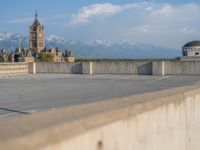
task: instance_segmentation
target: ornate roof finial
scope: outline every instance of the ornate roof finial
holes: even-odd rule
[[[35,19],[34,22],[32,26],[39,26],[40,24],[38,17],[38,14],[36,9]]]
[[[38,18],[38,14],[36,9],[35,19],[36,18]]]

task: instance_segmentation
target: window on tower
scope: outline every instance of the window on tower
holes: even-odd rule
[[[33,46],[34,47],[35,47],[36,49],[37,45],[34,41]]]

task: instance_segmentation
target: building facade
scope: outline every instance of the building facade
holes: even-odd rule
[[[36,11],[35,19],[33,23],[30,27],[30,42],[29,40],[30,44],[29,42],[30,45],[30,49],[36,51],[36,53],[39,53],[44,50],[45,46],[44,30],[44,26],[42,24],[41,25],[39,21],[37,12]]]

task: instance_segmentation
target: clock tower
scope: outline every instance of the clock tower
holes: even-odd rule
[[[31,50],[35,50],[38,53],[42,51],[43,49],[44,51],[45,45],[44,30],[44,26],[41,24],[40,23],[38,19],[38,15],[36,11],[35,18],[35,19],[33,23],[30,27],[30,39],[29,44],[31,45],[29,45]]]

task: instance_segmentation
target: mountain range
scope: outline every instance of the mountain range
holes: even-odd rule
[[[47,48],[57,47],[61,50],[71,50],[76,57],[83,58],[91,58],[96,59],[94,58],[115,59],[145,59],[152,58],[156,59],[165,58],[172,58],[180,56],[180,51],[173,49],[161,47],[153,45],[146,44],[140,43],[136,43],[128,41],[124,41],[112,42],[104,40],[97,40],[85,42],[81,41],[72,41],[66,40],[62,37],[55,35],[50,35],[45,38],[46,49]],[[20,46],[20,47],[27,48],[29,47],[29,37],[22,34],[14,33],[0,33],[0,48],[10,49],[13,50]]]

